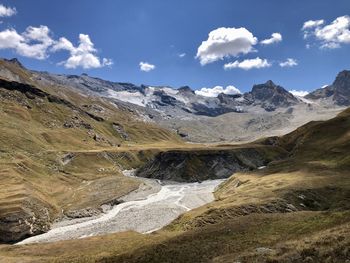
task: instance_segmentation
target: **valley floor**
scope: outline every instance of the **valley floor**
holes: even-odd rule
[[[138,192],[133,196],[126,198],[124,203],[113,208],[104,216],[77,224],[58,227],[56,233],[59,241],[55,242],[0,246],[0,262],[112,262],[138,262],[218,262],[222,263],[235,262],[249,263],[254,262],[340,262],[348,262],[350,258],[350,182],[349,178],[350,164],[349,152],[350,146],[350,111],[348,110],[333,119],[323,122],[312,122],[285,136],[262,139],[252,144],[211,146],[200,145],[196,148],[178,146],[171,148],[164,147],[160,151],[153,148],[145,148],[119,152],[114,152],[104,148],[102,152],[80,152],[64,166],[64,172],[73,174],[77,170],[95,171],[103,168],[114,173],[115,163],[106,160],[117,160],[119,165],[132,165],[145,167],[147,172],[156,171],[160,177],[166,169],[166,175],[189,180],[202,178],[190,177],[208,174],[210,169],[217,176],[228,167],[223,164],[232,163],[246,167],[227,180],[215,190],[215,201],[207,196],[219,183],[214,181],[191,184],[162,185],[160,191],[156,192],[149,191],[146,198]],[[86,235],[104,233],[116,227],[117,231],[131,229],[144,232],[156,229],[170,222],[170,224],[149,234],[143,234],[133,231],[79,238]],[[173,205],[170,210],[178,212],[164,221],[159,219],[169,207],[169,202]],[[148,218],[159,225],[150,225],[146,222]],[[118,229],[120,222],[127,228]],[[64,240],[66,236],[79,239]],[[136,179],[120,175],[122,179]],[[58,229],[74,230],[66,233]],[[84,232],[75,231],[80,226]],[[95,223],[101,228],[96,230]],[[190,208],[198,207],[184,213]],[[118,223],[112,219],[118,218]]]
[[[41,242],[50,242],[88,237],[132,230],[142,233],[150,233],[163,227],[175,219],[181,214],[185,212],[210,202],[214,200],[213,191],[224,180],[213,180],[200,183],[165,183],[152,179],[138,178],[143,182],[137,190],[121,198],[124,202],[113,207],[101,215],[91,218],[83,218],[66,221],[53,225],[52,229],[46,233],[25,239],[17,244],[25,244]]]

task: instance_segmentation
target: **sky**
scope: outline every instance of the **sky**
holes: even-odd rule
[[[172,86],[176,88],[187,85],[210,96],[217,90],[229,93],[249,91],[254,84],[263,83],[270,79],[289,90],[310,91],[332,82],[339,71],[350,68],[350,0],[263,0],[221,0],[217,1],[209,0],[132,0],[128,1],[116,0],[91,1],[87,0],[54,1],[40,0],[30,1],[24,0],[0,1],[0,57],[9,58],[17,57],[27,68],[31,69],[63,74],[80,74],[84,73],[107,80],[139,84]]]

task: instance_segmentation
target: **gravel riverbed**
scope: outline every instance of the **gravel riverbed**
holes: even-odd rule
[[[115,206],[98,216],[80,219],[66,220],[53,224],[52,229],[46,233],[28,238],[17,244],[24,244],[42,242],[52,242],[56,241],[74,239],[111,233],[133,230],[142,233],[149,233],[158,230],[177,218],[180,214],[210,202],[214,200],[213,191],[224,180],[211,180],[198,183],[179,183],[161,182],[157,180],[140,178],[143,182],[140,186],[138,190],[132,192],[121,199],[125,202]],[[133,175],[128,171],[124,171],[127,176]]]

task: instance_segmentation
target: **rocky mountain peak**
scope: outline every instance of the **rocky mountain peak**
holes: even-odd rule
[[[350,71],[348,70],[344,70],[340,72],[339,72],[333,84],[323,88],[318,89],[311,93],[306,96],[305,98],[310,99],[315,99],[313,100],[319,99],[332,98],[332,100],[336,105],[343,106],[350,106]]]
[[[16,58],[11,58],[13,59],[4,59],[4,61],[14,64],[22,68],[25,68],[21,62]]]
[[[270,80],[263,84],[260,84],[254,85],[251,92],[254,98],[257,99],[263,100],[271,97],[272,96],[276,94],[283,94],[289,97],[294,95],[291,94],[286,90],[282,87],[277,85],[272,81]]]
[[[177,90],[181,93],[190,93],[194,94],[195,92],[188,86],[183,86],[181,87]]]
[[[225,103],[223,102],[228,101],[236,99],[242,97],[242,94],[230,94],[220,93],[217,98],[218,98],[221,103]]]
[[[276,85],[272,80],[268,80],[265,84],[266,86],[271,87],[276,87]]]
[[[345,89],[350,90],[350,71],[348,70],[344,70],[339,73],[338,74],[334,82],[333,81],[333,86],[336,88]]]
[[[298,99],[282,87],[276,84],[271,80],[270,80],[263,84],[254,85],[252,90],[247,97],[251,99],[256,103],[258,102],[262,103],[262,107],[269,111],[273,111],[277,107],[287,107],[294,104],[298,103]]]
[[[333,100],[339,105],[345,106],[349,106],[350,104],[350,71],[346,70],[344,70],[338,74],[332,86],[333,86],[334,94]]]

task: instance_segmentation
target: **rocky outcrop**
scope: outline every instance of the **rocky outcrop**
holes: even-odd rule
[[[334,93],[334,91],[332,85],[330,85],[316,90],[312,92],[305,96],[306,99],[316,100],[331,97]]]
[[[162,106],[170,105],[171,106],[175,106],[176,104],[176,98],[173,97],[168,95],[163,91],[159,90],[156,91],[152,94],[159,97],[159,101],[157,101],[158,104]]]
[[[113,128],[123,140],[127,140],[126,141],[130,139],[129,134],[127,133],[122,125],[118,123],[113,123],[112,126]]]
[[[305,98],[315,100],[322,99],[331,98],[334,103],[335,104],[341,106],[350,106],[350,71],[346,70],[344,70],[338,74],[333,84],[316,90],[307,95]]]
[[[180,87],[178,90],[179,93],[185,95],[195,95],[195,92],[188,86],[182,86],[184,87]]]
[[[23,200],[21,207],[14,207],[9,211],[0,211],[0,243],[13,243],[22,240],[27,237],[47,232],[50,228],[52,217],[52,211],[53,211],[51,206],[37,199],[32,198]],[[2,206],[2,210],[4,209]]]
[[[341,72],[340,72],[336,78],[333,84],[334,92],[333,100],[339,105],[344,106],[349,106],[350,104],[350,71],[345,70]]]
[[[245,171],[255,169],[261,166],[265,166],[274,159],[278,159],[285,156],[285,152],[279,152],[279,149],[274,149],[267,147],[268,151],[253,147],[249,148],[214,150],[203,150],[189,151],[183,150],[162,152],[155,156],[156,157],[137,171],[136,175],[141,177],[152,178],[163,180],[169,180],[181,182],[198,182],[210,179],[220,179],[227,178],[237,171]],[[269,150],[274,151],[272,155]]]
[[[277,85],[270,80],[264,84],[254,85],[251,92],[245,94],[245,98],[255,104],[260,104],[267,111],[273,111],[279,107],[288,107],[295,104],[299,103],[299,100],[295,97],[289,92],[282,87]]]

